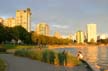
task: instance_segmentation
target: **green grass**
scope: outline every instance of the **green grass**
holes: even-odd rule
[[[11,44],[1,44],[0,47],[2,47],[8,49],[19,49],[32,48],[40,48],[38,46],[30,45],[23,45]]]
[[[7,49],[15,49],[16,47],[16,45],[12,44],[2,44],[2,48],[3,47]]]
[[[6,66],[3,60],[1,58],[0,61],[0,71],[5,71],[6,70]]]

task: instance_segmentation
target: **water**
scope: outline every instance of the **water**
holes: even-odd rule
[[[91,63],[91,64],[95,65],[100,68],[100,69],[104,71],[107,70],[108,70],[108,47],[103,47],[89,46],[91,47],[82,48],[84,47],[78,48],[58,48],[57,50],[61,52],[64,51],[64,50],[69,52],[73,54],[72,55],[76,56],[78,51],[81,51],[84,56],[84,59]]]

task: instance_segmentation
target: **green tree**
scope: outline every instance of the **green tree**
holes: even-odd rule
[[[27,32],[23,27],[19,26],[15,26],[14,28],[13,26],[12,32],[13,36],[18,40],[20,39],[22,42],[27,43],[25,44],[31,43],[31,33]]]
[[[4,41],[5,41],[5,36],[6,38],[5,33],[5,29],[3,25],[1,23],[0,25],[0,43]]]

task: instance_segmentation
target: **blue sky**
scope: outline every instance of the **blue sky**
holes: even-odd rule
[[[49,24],[51,32],[51,34],[54,34],[55,31],[59,31],[61,33],[65,35],[69,35],[67,34],[71,33],[73,34],[79,30],[86,31],[86,24],[91,23],[96,23],[97,25],[97,30],[98,34],[101,33],[108,33],[108,28],[107,30],[108,24],[108,0],[0,0],[0,16],[6,18],[11,17],[15,17],[15,13],[17,9],[22,9],[31,8],[32,14],[32,30],[34,30],[37,23],[38,24],[40,22],[45,22]]]

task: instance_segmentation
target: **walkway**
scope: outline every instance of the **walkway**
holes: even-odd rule
[[[87,71],[84,66],[79,66],[72,68],[57,67],[56,66],[41,62],[33,60],[26,58],[19,57],[9,54],[0,54],[0,58],[1,58],[5,61],[7,62],[7,71]]]

